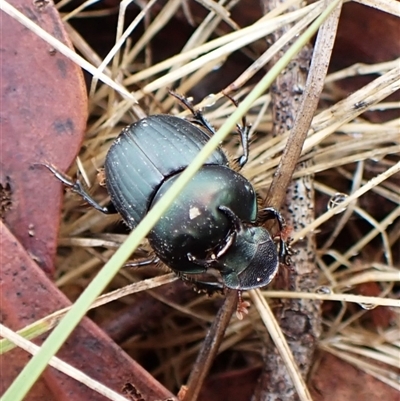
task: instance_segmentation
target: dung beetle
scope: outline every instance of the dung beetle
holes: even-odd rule
[[[231,167],[235,165],[239,169],[247,162],[249,127],[243,118],[242,125],[237,125],[244,153],[235,163],[231,163],[221,148],[217,148],[174,201],[172,205],[150,232],[147,238],[157,258],[137,264],[144,265],[159,259],[182,278],[191,281],[190,275],[206,273],[211,268],[219,272],[223,283],[192,281],[220,289],[225,287],[241,291],[259,288],[268,285],[274,277],[281,262],[288,264],[288,247],[281,235],[285,223],[279,212],[272,208],[258,209],[256,192],[249,181]],[[130,229],[134,229],[170,187],[214,133],[214,129],[200,111],[196,111],[189,100],[175,93],[170,92],[192,112],[191,121],[176,116],[159,114],[146,117],[126,127],[115,140],[107,153],[104,166],[105,182],[112,204]],[[79,181],[72,181],[49,164],[45,165],[66,185],[79,194],[91,205],[103,213],[111,213],[110,209],[99,205],[84,189]],[[276,218],[280,229],[278,245],[273,240],[267,229],[261,226],[267,219]]]

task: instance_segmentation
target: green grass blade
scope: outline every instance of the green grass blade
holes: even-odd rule
[[[32,358],[9,388],[3,395],[2,401],[18,401],[22,400],[46,367],[51,357],[57,352],[73,330],[78,324],[94,300],[103,290],[158,220],[165,212],[179,192],[193,176],[206,160],[211,153],[227,135],[241,118],[249,109],[257,98],[262,95],[290,61],[310,39],[316,32],[320,26],[341,0],[335,0],[328,5],[325,10],[304,33],[257,85],[254,89],[241,103],[235,112],[228,118],[226,122],[210,140],[165,195],[161,201],[151,210],[90,284],[42,345],[40,352]]]

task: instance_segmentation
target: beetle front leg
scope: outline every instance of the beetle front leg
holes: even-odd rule
[[[259,214],[261,215],[260,218],[260,223],[264,223],[268,220],[272,219],[276,219],[278,223],[280,231],[284,231],[283,230],[286,225],[285,219],[283,217],[280,213],[280,212],[275,209],[271,207],[267,207],[260,210]]]
[[[265,215],[260,218],[262,223],[273,218],[277,220],[279,227],[280,232],[279,233],[279,256],[281,261],[286,265],[290,265],[290,256],[292,253],[290,247],[282,237],[282,233],[285,229],[286,223],[282,215],[275,209],[271,207],[261,209],[260,213]]]
[[[176,272],[182,280],[188,281],[194,284],[196,288],[201,291],[204,291],[210,294],[217,291],[222,291],[226,288],[223,284],[215,281],[208,281],[198,280],[198,278],[193,278],[184,273]],[[214,254],[208,258],[202,259],[197,258],[188,252],[187,257],[189,261],[203,268],[205,273],[217,260],[218,256]]]
[[[58,180],[60,180],[65,186],[69,188],[74,192],[81,196],[89,205],[93,207],[97,210],[105,214],[112,214],[116,212],[107,208],[102,206],[95,201],[86,191],[83,187],[81,183],[78,179],[74,181],[68,176],[58,170],[50,164],[46,163],[38,163],[44,166],[50,170]]]
[[[195,290],[199,292],[204,292],[210,295],[214,294],[216,292],[223,292],[225,288],[222,283],[216,282],[198,280],[197,278],[193,278],[186,274],[182,273],[177,273],[180,279],[187,282],[192,284],[193,285]]]

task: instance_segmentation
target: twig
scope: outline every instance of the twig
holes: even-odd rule
[[[297,164],[322,90],[331,54],[341,8],[340,4],[320,28],[310,69],[302,99],[299,107],[296,101],[296,89],[303,87],[302,78],[307,67],[307,48],[297,59],[276,84],[274,93],[275,103],[275,136],[292,128],[290,135],[267,196],[267,204],[278,208],[286,197],[286,207],[289,224],[296,230],[308,225],[314,218],[314,193],[311,176],[302,177],[289,184],[295,169],[304,168],[308,162]],[[276,348],[272,345],[267,347],[264,370],[260,378],[253,397],[253,401],[281,399],[281,395],[285,394],[285,400],[310,400],[311,397],[303,380],[311,367],[314,349],[320,333],[320,311],[318,302],[302,300],[283,300],[277,314],[282,330],[292,340],[288,341],[293,357],[289,352],[282,333],[282,338],[270,333],[274,340]],[[317,287],[318,271],[315,261],[315,245],[313,236],[308,236],[297,248],[297,253],[293,258],[293,265],[297,269],[290,272],[284,287],[296,290],[305,290]]]
[[[187,389],[183,401],[195,401],[199,394],[202,385],[212,363],[218,351],[221,342],[224,336],[227,327],[232,315],[236,308],[238,295],[236,290],[228,290],[223,306],[219,310],[217,315],[206,336],[191,372],[188,380]]]

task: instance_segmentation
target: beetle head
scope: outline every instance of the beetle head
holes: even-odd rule
[[[262,227],[257,227],[243,223],[234,214],[230,209],[221,206],[220,210],[226,214],[234,223],[234,227],[225,244],[218,253],[216,260],[217,268],[220,272],[225,286],[229,288],[240,290],[248,290],[266,286],[270,283],[277,273],[279,266],[279,260],[278,251],[275,243],[266,229]]]

